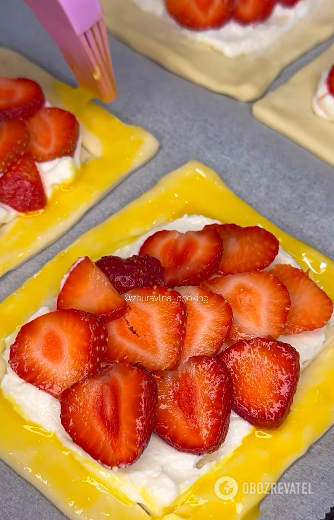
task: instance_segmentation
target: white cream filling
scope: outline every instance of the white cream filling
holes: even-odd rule
[[[225,25],[219,29],[213,29],[202,31],[192,31],[179,27],[183,34],[189,38],[204,43],[214,49],[222,52],[229,57],[233,57],[260,52],[278,39],[312,11],[316,12],[317,7],[322,0],[301,0],[294,7],[290,8],[277,4],[268,20],[257,25],[253,25],[243,26],[234,21],[230,21]],[[176,23],[166,10],[164,0],[132,0],[135,4],[143,10],[159,17],[163,18],[171,24],[177,27]]]
[[[329,71],[325,71],[322,75],[318,85],[317,90],[312,100],[312,107],[315,114],[329,121],[334,123],[334,97],[329,91],[327,80]]]
[[[78,142],[73,156],[66,156],[49,161],[43,162],[36,162],[37,167],[40,174],[45,192],[48,199],[50,199],[54,190],[60,186],[60,185],[69,184],[74,181],[77,169],[81,166],[81,148],[82,142],[81,133],[80,131]],[[8,223],[15,219],[19,212],[7,205],[0,203],[0,225]],[[48,102],[45,106],[50,106]]]
[[[53,431],[64,445],[68,448],[92,471],[108,483],[116,476],[118,487],[132,500],[143,504],[149,508],[160,508],[170,505],[180,494],[184,492],[200,477],[209,471],[214,463],[231,455],[253,428],[250,424],[232,412],[230,426],[226,440],[216,452],[202,457],[177,451],[153,434],[148,446],[138,461],[128,468],[116,468],[109,470],[100,465],[72,441],[61,425],[60,416],[60,406],[58,400],[21,379],[7,366],[7,373],[2,380],[1,387],[4,393],[13,403],[18,412],[47,430]],[[175,229],[179,231],[200,230],[207,224],[218,222],[201,216],[186,216],[148,232],[133,243],[118,250],[114,254],[125,257],[137,254],[145,239],[160,229]],[[291,336],[280,336],[280,340],[288,342],[300,352],[302,369],[318,354],[324,344],[326,327],[313,331]],[[298,266],[289,254],[281,249],[274,263],[287,263]],[[56,308],[55,298],[38,310],[29,321]],[[9,349],[16,337],[17,331],[6,339],[6,349],[4,357],[8,363]]]
[[[80,136],[73,156],[67,156],[59,158],[46,162],[36,163],[42,179],[47,198],[49,199],[56,188],[63,184],[69,184],[74,181],[77,169],[80,167],[81,163],[80,157],[81,151],[81,136]]]

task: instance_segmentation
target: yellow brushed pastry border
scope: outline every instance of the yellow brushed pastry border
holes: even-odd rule
[[[118,38],[172,72],[213,91],[229,95],[242,101],[250,101],[259,98],[287,65],[314,47],[334,34],[334,4],[332,0],[325,0],[311,9],[310,13],[279,39],[262,52],[233,58],[226,57],[222,52],[212,49],[207,45],[184,36],[179,28],[158,17],[143,11],[130,0],[101,0],[105,15],[105,21],[109,30]]]
[[[96,203],[129,174],[149,160],[158,150],[158,142],[152,135],[138,127],[126,125],[111,114],[94,103],[90,102],[87,94],[80,89],[71,88],[59,82],[43,70],[16,53],[0,47],[0,75],[12,77],[25,77],[36,80],[43,89],[47,100],[53,105],[68,109],[75,114],[81,124],[82,131],[83,147],[92,158],[78,170],[73,185],[64,185],[54,191],[45,210],[38,214],[18,217],[13,221],[0,227],[0,276],[17,266],[60,237],[78,221],[88,209]]]
[[[330,69],[334,62],[334,44],[323,53],[323,54],[292,77],[288,82],[253,105],[253,115],[258,119],[279,132],[293,140],[333,166],[334,166],[334,124],[316,115],[313,111],[311,104],[312,99],[316,92],[322,73]]]
[[[95,228],[83,235],[46,265],[0,305],[0,340],[5,338],[23,323],[47,300],[55,296],[64,273],[79,256],[88,255],[95,259],[131,242],[152,228],[187,214],[199,214],[226,222],[234,222],[241,225],[261,225],[275,234],[283,247],[305,269],[309,268],[311,277],[334,299],[334,263],[313,249],[283,232],[234,195],[214,172],[199,162],[191,161],[180,169],[164,177],[154,188]],[[275,482],[286,468],[306,451],[334,422],[334,324],[327,335],[327,347],[303,372],[290,415],[281,427],[269,435],[253,430],[231,457],[202,478],[170,508],[164,510],[159,518],[164,520],[218,518],[230,520],[257,518],[257,504],[262,497],[258,495],[243,495],[242,482]],[[11,403],[0,394],[0,415],[7,428],[0,428],[0,455],[11,467],[44,493],[54,504],[72,519],[99,520],[102,512],[117,520],[148,520],[148,516],[141,507],[128,501],[117,489],[117,480],[106,486],[105,481],[76,460],[60,443],[55,436],[28,422],[15,412]],[[213,492],[217,479],[226,476],[234,478],[240,488],[233,500],[223,501]]]

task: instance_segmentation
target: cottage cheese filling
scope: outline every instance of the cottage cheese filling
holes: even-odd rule
[[[200,477],[208,472],[216,461],[221,461],[231,455],[253,429],[251,425],[232,411],[228,436],[219,449],[213,454],[200,456],[180,452],[170,446],[157,436],[153,434],[148,446],[138,461],[128,468],[115,468],[109,470],[100,465],[72,441],[61,425],[60,416],[60,405],[57,399],[19,378],[7,364],[7,373],[2,380],[1,387],[6,397],[12,401],[16,410],[29,420],[37,423],[47,430],[53,431],[64,445],[71,450],[80,461],[99,477],[110,483],[117,477],[117,485],[129,498],[150,508],[162,508],[171,504],[178,496],[184,492]],[[188,230],[200,230],[207,224],[218,222],[201,216],[185,216],[153,230],[141,237],[133,243],[118,250],[114,254],[125,258],[138,253],[141,246],[148,236],[161,229],[174,229],[184,232]],[[299,351],[302,370],[318,353],[324,344],[326,327],[313,331],[291,336],[282,336],[278,339],[292,344]],[[281,249],[273,264],[286,263],[297,266],[291,256]],[[56,300],[52,300],[34,314],[29,321],[56,308]],[[8,362],[9,349],[16,337],[17,331],[6,339],[5,361]]]
[[[315,11],[322,0],[301,0],[292,8],[283,7],[282,5],[277,4],[270,18],[264,22],[257,25],[242,26],[236,22],[231,21],[219,29],[215,29],[202,31],[192,31],[179,27],[183,34],[189,38],[204,43],[210,47],[222,52],[228,57],[235,57],[260,52],[282,36],[313,10]],[[166,10],[164,0],[131,0],[141,9],[164,19],[174,26],[178,26],[176,22],[170,16]]]
[[[312,107],[315,114],[333,123],[334,123],[334,97],[329,91],[327,80],[329,71],[325,71],[322,75],[318,85],[317,90],[312,100]]]

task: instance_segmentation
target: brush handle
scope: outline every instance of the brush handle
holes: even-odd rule
[[[103,18],[103,14],[101,6],[98,0],[23,0],[34,13],[41,23],[51,35],[56,31],[59,35],[63,29],[71,28],[79,36],[87,31],[95,24]]]

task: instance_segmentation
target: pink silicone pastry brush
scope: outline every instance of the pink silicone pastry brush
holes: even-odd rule
[[[103,20],[102,10],[98,0],[24,0],[34,13],[55,43],[66,60],[81,86],[99,98],[106,102],[110,101],[116,97],[116,89],[106,29]]]

